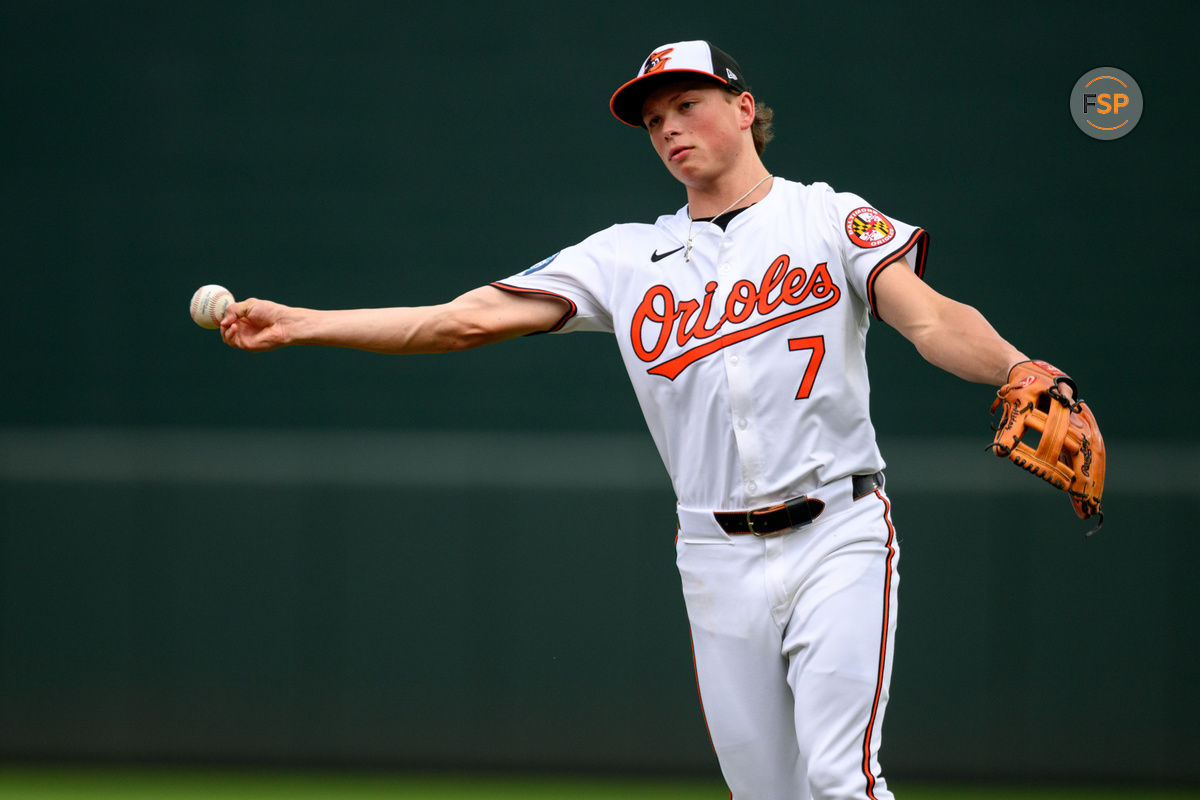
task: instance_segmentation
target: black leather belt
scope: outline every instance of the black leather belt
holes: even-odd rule
[[[825,508],[825,503],[819,499],[806,496],[800,496],[776,505],[747,511],[723,512],[714,512],[714,517],[721,528],[730,535],[744,534],[765,535],[808,524],[817,518]],[[852,476],[852,498],[856,500],[874,491],[883,485],[883,472]]]

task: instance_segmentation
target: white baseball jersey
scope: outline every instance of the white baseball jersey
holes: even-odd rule
[[[806,185],[775,178],[767,197],[735,216],[724,229],[706,222],[693,223],[694,246],[684,259],[690,222],[687,207],[650,224],[618,224],[560,252],[525,271],[493,285],[509,291],[555,294],[572,305],[555,331],[605,331],[614,333],[651,433],[668,470],[681,506],[702,509],[747,509],[805,494],[846,475],[876,472],[884,467],[870,419],[865,337],[874,308],[874,281],[885,266],[905,256],[918,275],[923,272],[928,237],[923,230],[886,217],[855,194],[836,193],[824,183]]]

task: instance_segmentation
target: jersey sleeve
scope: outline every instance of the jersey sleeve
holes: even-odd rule
[[[517,274],[490,284],[502,290],[519,294],[543,294],[555,296],[567,301],[570,307],[557,324],[546,332],[598,331],[613,332],[610,299],[613,293],[611,284],[614,271],[613,247],[608,231],[602,231],[577,244],[566,248]]]
[[[826,207],[833,237],[837,243],[850,284],[868,306],[872,315],[878,318],[874,288],[876,279],[885,267],[905,257],[918,278],[923,276],[927,254],[929,237],[925,230],[883,214],[857,195],[850,193],[836,193],[831,190],[827,197]]]

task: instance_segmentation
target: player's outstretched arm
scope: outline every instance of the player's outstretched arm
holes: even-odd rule
[[[300,344],[335,346],[392,354],[436,353],[463,350],[553,328],[568,311],[567,302],[551,296],[515,294],[484,285],[448,303],[434,306],[339,310],[321,310],[293,307],[255,298],[230,305],[220,323],[222,335],[227,344],[244,350],[260,352]]]
[[[978,310],[939,294],[913,273],[907,263],[902,260],[885,268],[875,282],[876,306],[880,317],[909,340],[927,361],[966,380],[998,386],[1006,384],[1011,366],[1027,358],[998,334]]]

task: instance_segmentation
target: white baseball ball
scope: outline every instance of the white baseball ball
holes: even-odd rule
[[[235,301],[233,295],[223,286],[213,284],[203,286],[196,290],[191,299],[190,306],[191,319],[202,328],[211,329],[217,328],[228,306]]]

